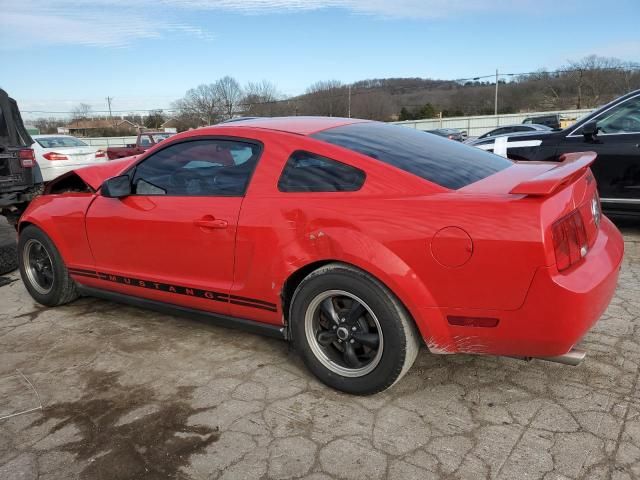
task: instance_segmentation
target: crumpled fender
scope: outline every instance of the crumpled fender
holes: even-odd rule
[[[71,171],[76,174],[95,191],[97,191],[105,180],[118,175],[125,171],[128,168],[137,160],[138,156],[131,156],[124,158],[86,167],[79,168]]]

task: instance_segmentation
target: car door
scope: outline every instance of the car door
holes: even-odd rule
[[[127,173],[131,182],[132,194],[123,198],[109,198],[99,195],[89,209],[86,218],[87,235],[102,288],[179,305],[220,313],[228,312],[228,296],[233,280],[236,229],[243,197],[261,151],[260,144],[242,140],[207,138],[174,142],[148,156]]]
[[[598,158],[591,168],[598,183],[599,193],[604,204],[640,204],[640,94],[627,100],[603,112],[594,119],[598,132],[593,136],[583,134],[584,125],[573,131],[559,144],[557,155],[573,151],[587,151],[592,150],[598,153]]]

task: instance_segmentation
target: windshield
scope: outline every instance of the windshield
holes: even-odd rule
[[[89,146],[83,142],[76,138],[67,136],[61,136],[59,137],[47,137],[35,138],[35,140],[38,144],[44,148],[57,148],[80,147],[84,147]]]
[[[168,138],[173,135],[169,133],[163,133],[159,134],[155,134],[151,135],[155,143],[158,143]]]
[[[640,95],[612,108],[606,115],[597,120],[597,125],[601,133],[636,133],[640,132]]]
[[[329,129],[316,133],[311,137],[341,146],[376,159],[429,181],[449,189],[458,189],[487,177],[512,165],[511,161],[488,152],[411,128],[375,122],[364,122]]]

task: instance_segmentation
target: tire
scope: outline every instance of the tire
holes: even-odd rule
[[[14,271],[18,266],[17,254],[17,250],[15,242],[6,244],[0,246],[0,275],[8,273]]]
[[[79,296],[77,292],[75,283],[70,276],[58,250],[48,236],[36,226],[29,225],[20,233],[18,244],[18,259],[21,277],[24,284],[30,294],[37,302],[46,306],[56,306],[68,303],[74,300]]]
[[[318,269],[310,274],[299,284],[292,298],[289,320],[293,342],[310,371],[321,381],[332,388],[351,394],[368,395],[380,392],[392,386],[404,376],[414,362],[420,347],[421,339],[409,314],[389,289],[368,274],[346,264],[332,263]]]

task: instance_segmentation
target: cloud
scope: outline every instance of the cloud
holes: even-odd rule
[[[0,0],[0,50],[9,50],[32,46],[69,45],[77,45],[93,47],[125,47],[137,40],[146,39],[159,39],[170,34],[180,34],[208,41],[215,37],[211,32],[187,22],[182,22],[173,18],[164,11],[157,14],[152,3],[135,0],[128,2],[113,2],[89,1],[79,4],[73,1],[60,1],[24,0],[17,3]]]
[[[529,8],[535,3],[538,9],[542,8],[540,4],[552,0],[524,0],[509,3],[498,0],[85,0],[0,0],[0,50],[12,49],[36,45],[42,46],[71,44],[95,47],[124,47],[142,39],[157,39],[176,34],[191,36],[203,40],[210,40],[214,38],[213,32],[194,24],[192,20],[181,20],[194,12],[209,11],[224,11],[247,15],[292,13],[337,8],[353,14],[368,15],[383,18],[431,19],[482,12],[518,10]]]

